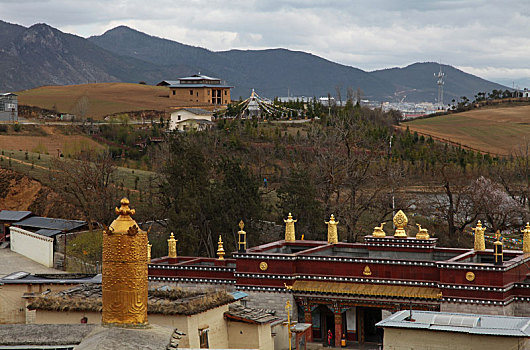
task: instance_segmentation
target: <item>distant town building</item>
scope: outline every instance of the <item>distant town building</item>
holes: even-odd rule
[[[159,86],[165,86],[169,87],[169,97],[174,100],[194,104],[198,104],[222,106],[230,103],[231,99],[230,90],[233,87],[223,83],[219,78],[215,78],[200,74],[196,74],[188,77],[179,78],[177,81],[165,80],[157,84]]]
[[[200,131],[205,130],[213,125],[213,113],[209,111],[199,108],[181,108],[171,113],[169,124],[169,130],[173,130],[186,131],[193,130]]]
[[[11,93],[0,93],[0,121],[18,121],[18,95]]]
[[[522,92],[522,97],[525,98],[529,98],[530,96],[530,90],[528,88],[524,88],[524,90]]]

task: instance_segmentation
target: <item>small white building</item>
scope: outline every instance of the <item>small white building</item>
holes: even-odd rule
[[[213,113],[207,110],[199,108],[180,108],[171,113],[169,124],[169,130],[187,131],[192,130],[200,131],[205,130],[209,128],[213,125]]]

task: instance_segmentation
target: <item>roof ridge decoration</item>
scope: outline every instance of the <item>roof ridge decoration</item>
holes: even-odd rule
[[[328,225],[328,244],[334,244],[338,243],[338,237],[337,226],[339,223],[339,221],[335,221],[335,218],[333,214],[331,214],[330,220],[324,223]]]
[[[530,253],[530,223],[528,222],[527,221],[525,228],[522,230],[521,231],[523,234],[523,253]]]
[[[400,209],[396,214],[393,219],[393,222],[396,227],[395,234],[394,232],[394,237],[399,238],[407,238],[407,234],[405,230],[405,226],[406,227],[408,223],[408,219],[404,212]]]
[[[288,242],[292,242],[296,240],[295,231],[295,227],[294,223],[298,222],[296,221],[298,220],[293,220],[292,214],[289,212],[287,220],[284,219],[285,227],[285,241]]]
[[[484,251],[485,249],[485,240],[484,235],[486,228],[481,226],[483,225],[479,219],[475,228],[471,228],[474,233],[474,250],[477,251]]]

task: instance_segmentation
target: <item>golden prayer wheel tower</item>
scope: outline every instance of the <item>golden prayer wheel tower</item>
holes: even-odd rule
[[[521,230],[521,231],[523,234],[523,253],[530,253],[530,223],[528,222],[527,221],[525,229]]]
[[[335,218],[333,214],[331,214],[330,221],[324,223],[328,225],[328,244],[334,244],[338,243],[338,236],[337,225],[340,223],[337,221],[335,221]]]
[[[148,245],[147,233],[141,230],[131,216],[135,214],[135,210],[129,208],[129,201],[126,197],[121,202],[121,207],[115,209],[118,216],[109,227],[104,230],[103,237],[102,295],[103,308],[102,315],[102,324],[130,326],[147,324],[148,276],[147,243]]]
[[[171,258],[175,258],[177,257],[177,253],[176,244],[178,240],[175,239],[174,236],[173,232],[171,232],[170,237],[167,241],[168,243],[168,257]]]
[[[483,228],[480,220],[479,220],[476,227],[471,229],[474,231],[474,250],[479,251],[484,251],[485,249],[485,240],[484,233],[486,229],[484,226]]]
[[[223,236],[219,235],[218,246],[217,252],[218,258],[218,260],[224,260],[225,251],[223,245],[222,237]]]
[[[407,235],[405,229],[408,223],[408,219],[404,212],[400,209],[395,215],[393,219],[393,222],[396,228],[395,230],[394,237],[399,238],[407,238]]]
[[[298,220],[293,220],[291,213],[289,213],[288,218],[286,221],[284,218],[285,226],[285,241],[288,242],[292,242],[296,240],[295,235],[295,227],[294,223],[298,222],[296,221]]]

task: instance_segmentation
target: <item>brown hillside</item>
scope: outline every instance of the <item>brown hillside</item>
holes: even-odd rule
[[[65,202],[59,195],[37,181],[10,170],[0,168],[0,209],[13,210],[29,210],[38,215],[51,217],[68,218],[77,217],[79,214],[73,206]]]
[[[530,142],[530,105],[510,107],[484,108],[464,112],[411,121],[402,124],[404,128],[409,127],[413,131],[463,145],[478,150],[495,154],[506,155],[516,152],[527,138]]]
[[[19,104],[37,107],[52,110],[56,109],[58,113],[67,113],[78,114],[80,101],[85,96],[88,100],[87,117],[98,119],[108,115],[133,111],[152,110],[165,111],[176,103],[168,98],[168,88],[141,84],[121,83],[99,83],[97,84],[92,84],[57,86],[46,86],[24,91],[18,92],[19,98]]]

